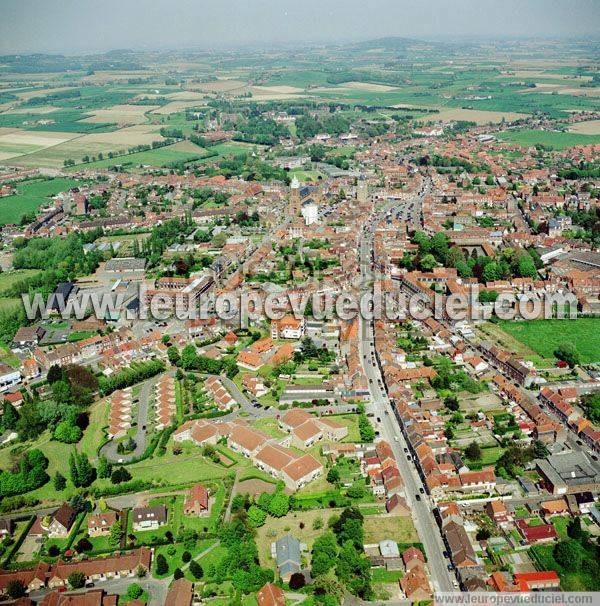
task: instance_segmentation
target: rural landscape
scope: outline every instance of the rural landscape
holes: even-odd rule
[[[41,51],[32,32],[27,53],[18,48],[0,55],[0,604],[55,606],[336,606],[428,604],[473,593],[535,599],[550,592],[600,593],[600,55],[597,40],[573,36],[489,38],[362,34],[312,41],[275,42],[262,24],[265,43],[174,44],[156,34],[156,46],[90,40],[89,50]],[[6,9],[7,22],[23,27],[24,14]],[[592,5],[590,23],[600,17]]]

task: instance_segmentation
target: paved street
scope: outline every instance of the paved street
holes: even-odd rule
[[[447,568],[449,561],[443,557],[444,546],[441,535],[431,509],[432,505],[420,479],[413,463],[407,460],[408,447],[383,386],[381,372],[374,358],[374,335],[370,321],[364,319],[361,314],[360,351],[361,361],[369,383],[369,388],[376,416],[381,419],[380,426],[383,438],[390,443],[398,463],[399,469],[405,484],[406,500],[412,512],[412,516],[418,533],[426,553],[433,586],[436,591],[452,591],[456,578]],[[372,227],[362,238],[360,249],[360,259],[361,273],[366,282],[370,277],[370,258],[372,247]],[[404,203],[415,205],[414,211],[418,216],[420,212],[421,197]]]
[[[133,439],[137,445],[132,452],[127,454],[121,454],[117,452],[118,443],[112,439],[102,448],[101,452],[107,459],[110,463],[127,462],[142,455],[146,447],[147,437],[146,427],[148,422],[149,403],[152,391],[156,381],[156,377],[143,383],[139,395],[137,422],[137,432]]]

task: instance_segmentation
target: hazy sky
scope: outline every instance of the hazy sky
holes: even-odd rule
[[[117,48],[140,48],[236,46],[248,43],[315,42],[353,40],[385,36],[428,37],[450,36],[540,37],[597,35],[600,30],[600,0],[273,0],[0,0],[0,53],[35,51],[72,52],[106,50]]]

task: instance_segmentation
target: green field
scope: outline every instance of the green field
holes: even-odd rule
[[[562,150],[571,147],[583,145],[590,145],[600,143],[600,136],[565,132],[550,131],[530,130],[519,130],[517,131],[507,131],[497,134],[498,138],[506,141],[513,142],[525,147],[535,146],[539,144],[558,150]]]
[[[514,322],[505,320],[499,322],[501,329],[522,343],[542,357],[552,359],[555,351],[559,345],[567,343],[574,344],[581,357],[582,363],[589,363],[600,362],[600,318],[579,318],[575,320],[543,320]]]
[[[79,182],[73,179],[65,178],[57,178],[45,180],[35,180],[25,181],[17,185],[17,194],[0,199],[0,224],[17,223],[19,222],[23,214],[34,212],[41,206],[49,203],[49,197],[53,196],[70,188],[79,185]]]
[[[136,167],[142,165],[161,167],[180,162],[186,162],[203,158],[206,154],[206,150],[188,142],[183,142],[146,151],[138,152],[101,160],[85,164],[86,167],[99,168],[108,168],[117,165],[125,167]],[[80,169],[79,164],[75,169]]]

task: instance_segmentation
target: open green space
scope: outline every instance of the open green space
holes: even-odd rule
[[[543,145],[557,150],[561,150],[576,146],[600,144],[600,136],[594,135],[589,135],[567,132],[552,131],[532,130],[512,130],[503,132],[497,134],[498,138],[502,140],[513,142],[525,147],[529,147],[539,145]]]
[[[553,359],[555,350],[561,345],[568,343],[574,345],[579,353],[583,363],[592,363],[600,361],[600,318],[591,318],[585,317],[572,320],[547,320],[521,321],[517,322],[504,320],[499,322],[500,328],[542,357]]]
[[[6,197],[0,198],[0,224],[18,223],[23,215],[35,212],[42,206],[51,202],[48,198],[78,185],[80,183],[74,179],[64,178],[55,178],[45,180],[39,179],[20,182],[16,187],[16,194]]]

